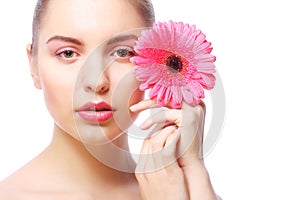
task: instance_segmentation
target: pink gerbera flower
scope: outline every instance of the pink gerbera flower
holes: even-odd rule
[[[138,56],[131,57],[131,62],[135,63],[135,72],[138,81],[141,81],[140,89],[143,91],[149,89],[149,98],[156,99],[158,104],[165,106],[170,103],[173,108],[181,108],[183,100],[190,105],[193,106],[200,103],[201,98],[204,98],[204,89],[212,89],[215,84],[215,68],[214,64],[216,57],[210,54],[212,50],[211,43],[206,41],[206,36],[193,25],[193,26],[179,22],[171,22],[165,23],[159,22],[154,24],[153,28],[143,31],[134,49]]]

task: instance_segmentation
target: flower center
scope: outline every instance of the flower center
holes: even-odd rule
[[[180,58],[181,57],[179,57],[175,55],[171,55],[167,58],[166,63],[166,64],[172,72],[177,73],[175,72],[180,72],[183,68],[183,64]]]

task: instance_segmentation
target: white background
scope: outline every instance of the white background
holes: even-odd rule
[[[300,16],[299,7],[296,0],[254,0],[250,1],[232,0],[201,1],[195,0],[153,0],[157,15],[157,20],[162,21],[170,20],[187,22],[191,24],[195,24],[207,34],[207,39],[213,43],[214,49],[213,54],[217,56],[216,64],[225,88],[226,100],[226,118],[221,137],[213,151],[206,157],[206,162],[215,190],[225,199],[231,200],[276,199],[300,199],[299,189],[300,175],[299,169],[300,139],[300,106],[299,87],[300,65],[299,56],[300,38],[299,22]],[[45,108],[41,91],[34,89],[29,72],[25,49],[26,45],[31,39],[31,22],[35,0],[17,0],[13,1],[0,1],[0,45],[0,90],[1,94],[0,103],[0,121],[1,125],[0,152],[0,181],[27,162],[45,148],[51,138],[52,126],[51,119]]]

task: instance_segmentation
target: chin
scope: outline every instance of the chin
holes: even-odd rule
[[[112,123],[108,126],[109,125],[103,126],[103,127],[99,125],[97,126],[91,126],[85,127],[87,126],[79,127],[77,125],[77,134],[80,142],[87,145],[103,145],[109,143],[111,143],[122,135],[125,131],[119,128],[116,124]]]

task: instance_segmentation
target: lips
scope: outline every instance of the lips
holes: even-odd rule
[[[112,108],[110,105],[104,102],[95,103],[91,102],[89,102],[85,104],[76,111],[80,117],[86,121],[91,122],[104,122],[110,119],[113,115],[114,110]]]

